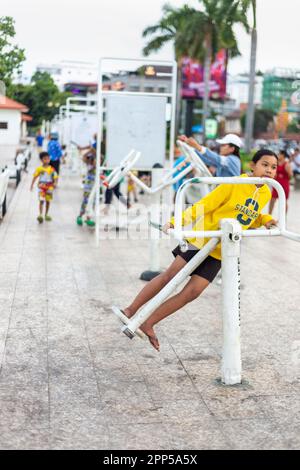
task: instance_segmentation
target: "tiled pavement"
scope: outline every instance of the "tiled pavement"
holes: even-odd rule
[[[220,287],[214,284],[197,300],[159,326],[157,330],[162,345],[160,355],[139,339],[131,341],[121,334],[118,323],[109,310],[111,304],[125,305],[138,291],[143,284],[137,277],[147,266],[148,255],[147,240],[102,240],[99,248],[95,247],[93,233],[90,229],[77,227],[74,222],[81,199],[78,178],[65,175],[61,180],[53,206],[53,222],[39,226],[36,221],[37,202],[35,193],[29,193],[30,175],[23,179],[0,230],[0,449],[9,449],[297,449],[300,444],[300,246],[292,241],[280,239],[243,241],[242,266],[242,343],[244,382],[242,386],[226,388],[219,384],[222,337]],[[300,232],[300,193],[292,193],[289,217],[289,229]],[[162,265],[166,267],[172,258],[169,241],[163,241],[161,249]]]

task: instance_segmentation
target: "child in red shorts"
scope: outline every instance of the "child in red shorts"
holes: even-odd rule
[[[50,155],[46,152],[40,152],[40,158],[42,165],[37,168],[34,173],[32,182],[31,187],[31,192],[35,182],[39,178],[38,186],[39,206],[39,215],[37,219],[39,223],[43,223],[43,212],[44,202],[46,203],[45,216],[45,221],[51,221],[52,219],[48,214],[50,206],[50,203],[53,197],[53,191],[56,187],[58,176],[55,170],[50,164]]]

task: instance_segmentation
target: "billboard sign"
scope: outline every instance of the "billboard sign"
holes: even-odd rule
[[[202,99],[204,95],[204,66],[195,60],[187,57],[182,59],[182,98],[189,99]],[[225,49],[221,49],[216,55],[215,60],[211,65],[210,84],[210,99],[224,99],[226,94],[227,63],[227,54]]]
[[[218,129],[218,123],[216,119],[207,119],[205,123],[206,138],[209,139],[214,139],[217,137]]]

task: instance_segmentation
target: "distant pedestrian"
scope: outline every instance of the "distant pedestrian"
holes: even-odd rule
[[[87,205],[92,191],[95,184],[96,168],[96,155],[92,152],[87,152],[82,159],[87,166],[87,172],[84,181],[84,189],[82,202],[79,214],[77,218],[77,225],[82,226],[83,224],[83,216],[86,216],[85,222],[88,226],[93,227],[95,226],[95,222],[88,213],[86,214]]]
[[[280,183],[284,190],[287,204],[286,205],[286,213],[288,209],[288,201],[290,190],[290,179],[293,175],[293,171],[290,163],[288,154],[285,150],[281,150],[278,156],[278,164],[276,178],[274,179]],[[272,193],[272,198],[270,202],[269,213],[272,214],[276,201],[278,198],[278,194],[275,188],[273,188]]]
[[[300,152],[299,148],[295,148],[295,150],[294,154],[292,158],[291,166],[294,174],[294,176],[299,175],[300,175]]]
[[[50,140],[48,144],[48,150],[47,148],[48,153],[50,156],[50,161],[51,165],[55,170],[57,174],[58,175],[59,175],[60,169],[60,161],[63,155],[63,152],[60,144],[58,140],[58,135],[55,131],[50,134]]]
[[[175,160],[173,166],[173,168],[177,170],[176,171],[173,175],[175,178],[189,166],[191,166],[191,164],[187,161],[186,156],[182,155],[181,154],[180,150],[176,146],[175,151]],[[176,197],[176,193],[187,177],[185,176],[174,184],[173,183],[173,188],[175,193],[174,197]],[[191,168],[191,173],[192,171],[192,166]],[[192,172],[191,175],[192,177]]]
[[[57,181],[58,176],[55,170],[50,164],[50,155],[46,152],[40,152],[40,159],[42,163],[34,172],[33,179],[31,185],[31,191],[33,190],[34,184],[38,178],[38,186],[39,208],[39,215],[37,219],[39,223],[43,223],[43,214],[44,202],[45,204],[45,221],[51,221],[52,219],[48,214],[50,206],[53,196],[53,191],[56,187]]]
[[[128,175],[127,184],[127,197],[130,204],[131,196],[132,194],[133,196],[134,202],[137,203],[138,201],[136,185],[134,180],[129,176]],[[138,173],[136,170],[132,170],[131,173],[135,176],[137,177]]]
[[[37,149],[38,153],[41,153],[43,151],[44,135],[43,137],[42,133],[40,129],[37,134],[35,139],[37,144]]]

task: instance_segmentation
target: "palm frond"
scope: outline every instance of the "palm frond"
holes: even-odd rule
[[[143,49],[143,53],[145,56],[149,56],[152,52],[156,52],[168,42],[173,40],[173,35],[171,34],[166,34],[164,35],[158,36],[154,38],[150,41],[148,43]]]

